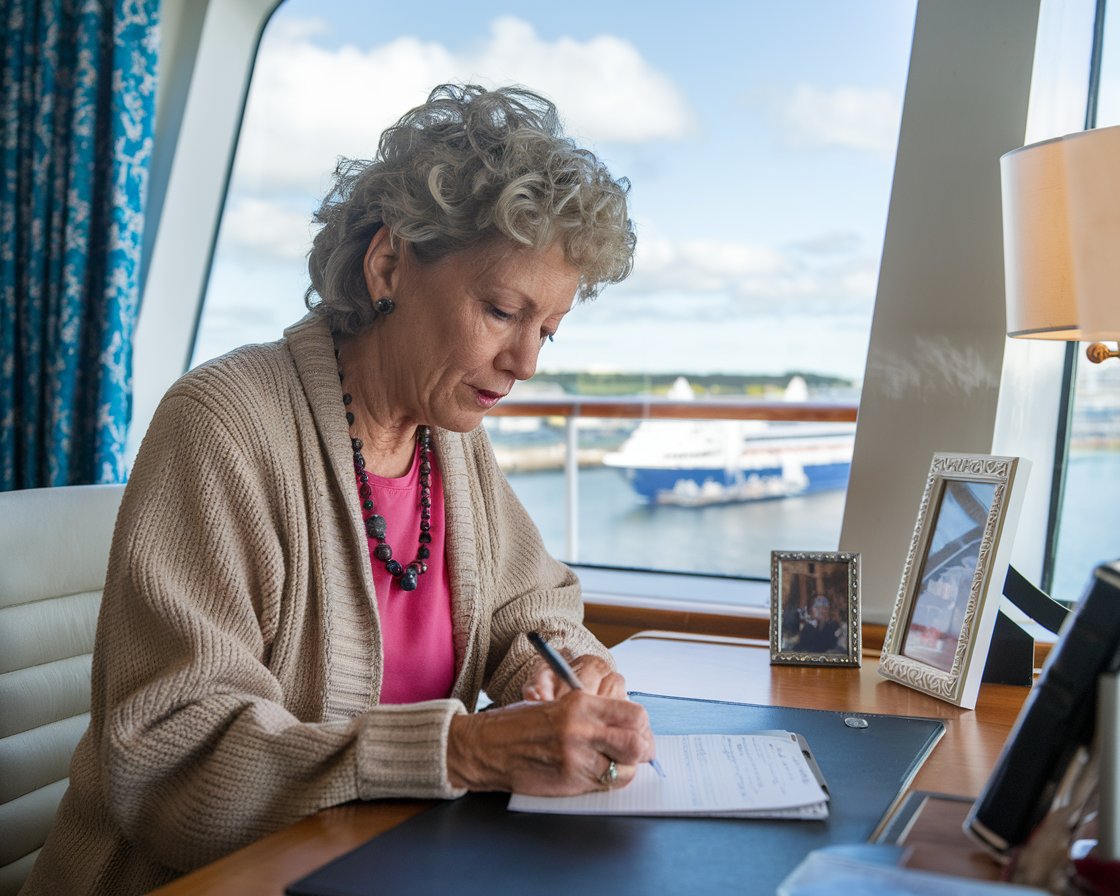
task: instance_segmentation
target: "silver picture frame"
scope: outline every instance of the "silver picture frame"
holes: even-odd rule
[[[771,551],[771,593],[770,660],[772,664],[783,664],[857,667],[861,665],[862,644],[859,591],[860,585],[860,554],[848,552]]]
[[[895,602],[886,633],[878,671],[884,677],[966,709],[974,708],[992,635],[1030,463],[1019,457],[939,453],[933,456]]]

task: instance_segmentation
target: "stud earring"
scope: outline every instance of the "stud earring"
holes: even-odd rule
[[[387,296],[376,299],[374,303],[374,308],[375,312],[381,315],[387,315],[395,309],[395,304],[391,298]]]

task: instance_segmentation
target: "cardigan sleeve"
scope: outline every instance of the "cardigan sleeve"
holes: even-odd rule
[[[521,688],[538,661],[538,655],[525,636],[528,631],[538,631],[553,645],[574,657],[589,654],[600,656],[613,667],[613,660],[605,647],[583,625],[583,601],[579,579],[571,569],[548,554],[539,531],[498,466],[486,433],[478,430],[471,434],[476,479],[482,496],[483,516],[478,546],[484,559],[480,569],[495,597],[490,620],[490,646],[485,687],[489,696],[501,705],[521,700]]]
[[[306,521],[295,509],[306,486],[289,479],[306,474],[272,458],[257,429],[224,408],[181,388],[172,391],[157,412],[126,491],[115,534],[99,624],[93,682],[93,735],[97,738],[103,792],[109,814],[130,841],[161,864],[185,871],[322,808],[360,798],[458,796],[446,777],[446,744],[451,718],[465,709],[453,698],[406,706],[378,706],[347,719],[324,719],[328,643],[320,603],[330,598],[307,584],[315,579]]]

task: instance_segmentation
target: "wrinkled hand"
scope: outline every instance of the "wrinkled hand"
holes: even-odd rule
[[[522,703],[502,709],[453,717],[449,733],[447,760],[451,784],[473,790],[496,790],[548,796],[574,795],[605,788],[600,779],[613,759],[617,763],[618,776],[614,786],[623,786],[632,780],[637,765],[654,757],[654,741],[645,708],[636,703],[592,693],[590,683],[593,670],[587,669],[588,683],[583,690],[568,691],[554,701]],[[605,669],[596,683],[597,687],[613,673],[600,661]]]
[[[593,694],[620,699],[626,699],[625,683],[622,676],[618,673],[602,658],[594,655],[584,655],[569,663],[585,690]],[[569,692],[570,688],[543,660],[539,660],[531,677],[522,688],[522,695],[525,700],[536,701],[551,701]]]

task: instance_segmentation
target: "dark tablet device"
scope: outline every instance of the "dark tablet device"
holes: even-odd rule
[[[1059,637],[1023,707],[991,775],[965,821],[964,830],[1000,859],[1026,840],[1051,807],[1056,792],[1078,750],[1090,747],[1095,729],[1098,682],[1102,674],[1120,669],[1120,561],[1097,567],[1079,603],[1062,626]]]

